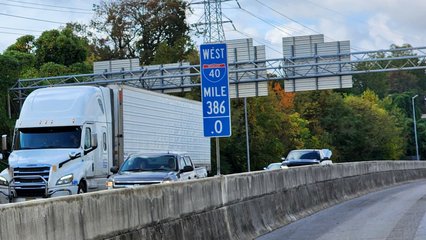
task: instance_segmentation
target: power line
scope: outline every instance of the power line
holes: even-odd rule
[[[237,9],[236,7],[230,8],[226,8],[229,9],[235,9],[242,10],[246,12],[252,16],[256,18],[257,18],[262,21],[281,31],[282,29],[286,29],[295,32],[306,33],[300,30],[285,26],[277,26],[277,25],[267,21],[268,20],[263,19],[260,19],[261,18],[254,15],[257,15],[253,13],[244,8],[244,10],[241,6],[237,1],[239,7]],[[290,33],[284,32],[285,34],[290,35]]]
[[[345,17],[347,16],[342,13],[336,10],[323,6],[320,5],[309,0],[305,0],[310,3],[311,3],[311,4],[316,6],[327,10],[338,14],[344,17]],[[363,22],[362,20],[361,22]]]
[[[255,38],[251,35],[240,31],[236,29],[232,30],[235,31],[246,37],[254,39],[254,41],[255,41],[261,44],[262,44],[266,45],[264,46],[282,55],[282,52],[277,50],[273,47],[270,46],[274,46],[269,43],[265,41],[260,41],[256,38]]]
[[[255,18],[256,18],[269,25],[286,34],[286,35],[290,35],[291,34],[287,32],[282,29],[281,27],[277,26],[276,25],[271,23],[266,20],[263,19],[259,17],[253,13],[249,11],[244,8],[240,7],[242,8],[239,9],[245,12]]]
[[[233,9],[239,9],[236,7],[222,7],[222,9],[232,10]],[[204,10],[204,7],[192,7],[192,9],[200,10]]]
[[[91,14],[93,13],[85,12],[81,12],[65,10],[55,9],[51,9],[35,7],[25,6],[12,4],[4,3],[0,3],[0,5],[2,5],[16,7],[24,8],[29,9],[33,9],[46,11],[57,12],[73,13],[82,14]]]
[[[347,16],[344,14],[336,10],[320,5],[309,0],[305,0],[308,2],[313,5],[324,9],[332,12],[342,16],[346,18]],[[354,19],[354,20],[359,22],[363,24],[367,24],[367,25],[369,24],[365,21],[363,21],[359,19]],[[387,40],[389,43],[394,44],[391,41]],[[355,50],[359,50],[360,49],[355,49]],[[359,48],[361,49],[363,48]],[[364,48],[363,50],[365,50]]]
[[[251,38],[255,41],[261,44],[263,43],[267,49],[268,48],[282,55],[282,52],[279,51],[274,48],[276,46],[274,46],[268,42],[267,42],[262,39],[261,41],[257,40],[257,37],[251,36],[250,34],[244,33],[236,29],[236,28],[232,21],[226,15],[222,15],[230,21],[233,27],[234,31],[235,31],[246,37]],[[239,8],[235,8],[237,9],[241,8],[241,7],[240,3],[236,0],[236,4],[237,3]],[[270,47],[271,45],[273,47]],[[268,46],[269,44],[270,46]]]
[[[247,33],[244,33],[236,29],[236,28],[232,21],[226,15],[222,15],[226,18],[231,22],[234,31],[235,31],[246,37],[253,39],[254,41],[262,44],[262,42],[265,46],[266,47],[282,55],[282,52],[279,51],[275,49],[273,45],[268,42],[261,40],[262,41],[257,40],[257,37],[255,37]],[[237,0],[236,0],[238,5],[239,7],[240,5]],[[271,47],[267,46],[269,45],[273,47]]]
[[[239,4],[239,9],[258,19],[267,24],[284,33],[287,35],[291,36],[291,33],[285,31],[282,29],[286,29],[294,32],[298,32],[303,34],[307,34],[304,31],[288,27],[284,26],[279,26],[259,17],[255,14],[244,8],[242,8]],[[292,20],[288,17],[284,15],[282,15],[288,19],[297,23],[297,21],[293,20]],[[261,3],[263,5],[266,7],[268,7],[267,6]],[[308,28],[309,30],[309,27],[305,27]],[[270,8],[269,6],[268,8]],[[299,24],[301,24],[300,22]]]
[[[299,22],[291,18],[276,10],[262,2],[258,0],[254,0],[263,6],[271,10],[287,19],[300,25],[316,33],[320,33],[319,32]]]
[[[282,55],[282,52],[274,48],[275,46],[266,41],[260,40],[260,38],[253,36],[247,33],[245,33],[236,29],[234,25],[232,23],[233,29],[234,30],[226,30],[229,31],[234,31],[248,38],[252,38],[255,42],[262,44],[264,44],[266,48],[270,49],[275,52],[280,53],[278,54]],[[193,13],[193,15],[200,18],[204,17],[198,14]],[[225,15],[223,15],[225,18],[229,20],[229,18]]]
[[[39,30],[24,29],[18,28],[4,27],[0,27],[0,29],[16,30],[21,31],[37,32],[44,32]]]
[[[82,11],[86,11],[91,12],[91,10],[80,8],[70,7],[64,6],[52,5],[46,4],[34,3],[23,1],[12,0],[8,0],[8,2],[12,2],[25,4],[41,6],[56,8],[69,9],[77,10]]]
[[[24,36],[29,34],[23,33],[9,32],[0,31],[0,34],[6,34],[13,35],[17,35]]]
[[[237,0],[238,8],[228,8],[231,9],[238,9],[245,12],[251,16],[271,26],[289,36],[293,35],[289,32],[283,29],[287,29],[293,32],[299,32],[303,34],[307,34],[305,33],[307,32],[300,29],[293,29],[288,27],[282,26],[280,26],[264,19],[260,17],[254,13],[242,7],[241,6]],[[282,13],[262,2],[258,0],[254,0],[264,7],[278,14],[286,19],[299,25],[306,29],[318,34],[323,34],[318,31],[292,18]],[[246,34],[235,29],[235,31],[247,37],[247,35]],[[330,37],[326,36],[324,37],[332,41],[338,41]],[[360,51],[358,49],[352,46],[351,49],[358,51]],[[275,49],[272,50],[276,51]]]
[[[269,9],[287,19],[307,29],[308,29],[313,32],[319,34],[323,34],[318,31],[308,26],[307,26],[300,22],[292,18],[291,18],[284,14],[269,6],[262,2],[258,0],[254,0],[263,6]],[[326,36],[324,37],[332,41],[338,41],[330,37]],[[352,47],[351,47],[351,49],[356,50],[360,50]],[[307,1],[311,2],[308,0],[307,0]]]
[[[255,41],[259,43],[266,45],[264,46],[282,55],[282,52],[279,51],[274,48],[274,46],[269,43],[264,41],[260,41],[255,38],[257,37],[254,37],[246,33],[244,33],[236,29],[232,22],[228,17],[223,14],[222,13],[223,17],[227,18],[232,25],[234,29],[233,31],[237,32],[240,34],[245,36],[246,37],[251,38]],[[246,12],[254,17],[259,18],[256,16],[251,12],[247,10],[242,8],[238,1],[236,1],[238,5],[238,8],[231,8],[233,9],[237,9],[242,10]],[[279,27],[276,28],[282,31]],[[275,27],[277,26],[272,25]],[[271,45],[273,47],[270,47]],[[196,15],[195,13],[194,15]],[[263,20],[262,18],[261,20]],[[266,21],[265,19],[264,21]],[[270,46],[268,46],[269,44]]]
[[[54,21],[46,20],[34,18],[26,17],[15,15],[8,14],[2,13],[0,13],[0,15],[12,17],[24,19],[36,21],[45,22],[59,24],[67,24],[63,22],[58,22]]]

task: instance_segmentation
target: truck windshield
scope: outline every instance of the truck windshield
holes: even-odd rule
[[[160,155],[158,156],[133,156],[127,159],[122,166],[120,171],[176,171],[176,160],[175,156],[171,155]]]
[[[42,127],[40,128],[24,128],[18,129],[15,136],[15,140],[14,149],[18,150],[33,149],[63,148],[79,148],[81,140],[81,127]]]

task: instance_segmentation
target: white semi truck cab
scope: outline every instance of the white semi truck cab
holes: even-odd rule
[[[185,99],[126,86],[111,85],[106,87],[84,86],[54,87],[35,90],[26,98],[15,126],[11,152],[8,159],[9,167],[0,173],[0,199],[14,202],[37,198],[60,196],[106,189],[105,182],[111,174],[110,168],[121,164],[125,156],[134,152],[149,151],[185,151],[194,156],[194,163],[210,170],[210,140],[202,136],[202,118],[201,103]],[[2,136],[2,149],[6,144],[6,136]]]
[[[9,157],[9,167],[0,173],[0,189],[8,198],[10,202],[42,197],[47,197],[74,194],[80,192],[87,192],[89,187],[98,188],[103,184],[96,184],[96,178],[106,178],[112,163],[112,152],[108,150],[112,144],[107,137],[111,135],[111,114],[105,111],[111,108],[110,93],[108,88],[90,87],[57,87],[37,90],[30,94],[23,105],[19,118],[16,122],[11,153]],[[3,136],[3,141],[7,140]]]

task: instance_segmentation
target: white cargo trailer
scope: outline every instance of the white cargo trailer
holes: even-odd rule
[[[84,86],[58,87],[39,89],[31,93],[25,101],[15,127],[12,151],[9,157],[9,168],[0,173],[0,191],[12,201],[19,201],[31,198],[58,196],[103,189],[107,178],[111,173],[109,169],[122,163],[126,155],[137,152],[180,151],[190,153],[196,165],[210,169],[210,139],[203,137],[201,103],[196,101],[121,85],[111,85],[106,87]]]
[[[122,130],[124,144],[119,145],[124,147],[124,155],[135,152],[144,151],[148,152],[170,150],[180,151],[189,153],[192,158],[195,165],[199,166],[203,166],[210,170],[210,139],[203,137],[202,107],[200,102],[136,88],[125,86],[119,87],[113,85],[109,87],[115,91],[121,90],[122,98],[122,114],[123,120],[117,122],[123,125],[117,127]],[[118,101],[119,98],[114,98]]]

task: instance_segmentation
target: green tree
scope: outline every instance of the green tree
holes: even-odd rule
[[[65,75],[69,73],[69,69],[65,66],[61,64],[58,64],[53,62],[49,62],[44,64],[40,67],[39,74],[39,76],[42,77],[56,76]]]
[[[378,96],[383,97],[387,96],[389,92],[389,82],[387,78],[387,73],[367,73],[365,74],[353,75],[353,88],[348,91],[358,95],[360,95],[367,90],[371,90],[375,92]],[[360,63],[357,67],[357,70],[365,70],[369,68],[364,64],[364,67]]]
[[[420,159],[425,159],[426,155],[426,123],[425,119],[419,119],[417,122],[418,145],[419,151]],[[415,156],[416,152],[415,151],[415,147],[414,134],[409,136],[411,140],[406,143],[410,146],[411,154],[406,154],[411,156]],[[413,128],[413,124],[411,121],[411,125],[410,126],[412,130]]]
[[[9,119],[8,114],[8,103],[7,105],[8,97],[8,89],[14,85],[19,76],[20,70],[20,65],[18,61],[13,57],[5,55],[0,55],[0,72],[1,76],[0,87],[0,131],[2,134],[6,134],[10,135],[12,133],[11,129],[13,129],[13,120]]]
[[[311,133],[309,127],[309,121],[304,119],[297,113],[285,113],[280,100],[281,95],[274,94],[271,87],[269,96],[253,98],[247,99],[250,146],[251,170],[260,170],[269,163],[281,161],[281,158],[292,149],[316,146],[318,141]],[[243,172],[247,170],[246,145],[246,140],[244,106],[242,99],[234,99],[232,102],[231,118],[232,122],[232,137],[225,139],[221,139],[221,147],[222,151],[221,160],[223,173]]]
[[[30,68],[29,68],[21,71],[20,76],[21,79],[27,79],[36,78],[40,77],[40,73],[38,68],[34,67]]]
[[[175,62],[183,60],[186,52],[192,47],[189,36],[189,26],[186,21],[186,12],[188,5],[184,1],[178,0],[174,1],[158,0],[145,1],[127,0],[119,0],[117,1],[101,1],[100,5],[95,5],[95,17],[91,20],[91,25],[95,30],[102,35],[107,35],[107,37],[97,37],[94,41],[97,49],[95,51],[103,54],[107,59],[116,58],[127,58],[140,57],[142,64],[146,65],[154,62],[159,63],[167,58],[167,62]],[[168,58],[159,54],[171,54]]]
[[[5,57],[6,56],[9,56],[17,60],[20,66],[21,71],[24,71],[35,66],[36,60],[35,55],[30,53],[18,51],[16,50],[8,50],[4,52]]]
[[[347,113],[349,110],[345,104],[342,94],[331,91],[316,91],[314,92],[297,93],[295,99],[295,110],[300,113],[302,118],[309,121],[309,128],[316,140],[316,141],[309,145],[310,148],[328,148],[332,150],[334,161],[340,161],[341,157],[337,143],[340,140],[335,133],[341,129],[345,129],[345,125],[348,120]]]
[[[295,100],[296,111],[300,113],[303,119],[309,120],[309,128],[316,141],[309,146],[320,148],[330,148],[333,152],[333,160],[339,162],[348,161],[365,160],[396,159],[404,155],[406,144],[406,119],[403,112],[395,105],[390,98],[382,100],[372,91],[366,91],[360,96],[346,95],[330,91],[316,91],[316,92],[297,93]]]
[[[412,98],[415,94],[412,92],[406,92],[402,93],[398,93],[390,95],[386,98],[383,101],[385,108],[394,116],[398,119],[399,125],[401,127],[404,129],[403,134],[406,144],[405,154],[404,155],[408,157],[411,156],[415,156],[416,152],[415,146],[413,125]],[[416,119],[420,119],[421,111],[419,101],[419,97],[415,99],[416,113]],[[424,132],[420,131],[418,133],[418,139],[426,139],[426,136],[423,136]],[[422,122],[420,121],[418,128],[419,129],[423,128],[421,127]]]
[[[194,49],[192,45],[191,47],[193,48],[187,49],[187,40],[183,38],[179,41],[179,40],[174,44],[176,45],[169,45],[167,42],[163,42],[159,44],[155,54],[152,60],[151,64],[158,64],[173,63],[184,60],[189,61],[194,61],[191,55],[194,52],[190,52]],[[198,58],[198,53],[197,56]]]
[[[32,53],[35,47],[34,43],[35,41],[35,37],[31,35],[24,35],[26,36],[19,37],[14,44],[10,45],[6,50],[7,51],[16,51],[24,53]]]
[[[17,59],[11,56],[7,55],[0,55],[0,69],[1,77],[0,86],[0,90],[7,95],[7,90],[14,85],[16,81],[19,77],[19,75],[21,68],[20,64]]]
[[[78,62],[80,63],[75,63],[69,66],[68,68],[69,70],[67,71],[71,74],[78,74],[93,73],[93,65],[86,62]]]
[[[36,51],[35,49],[36,59],[39,67],[45,63],[52,62],[63,65],[68,66],[76,63],[85,61],[88,55],[88,44],[85,39],[74,34],[73,29],[68,26],[61,31],[57,30],[52,30],[43,32],[39,38],[35,41]]]
[[[410,117],[412,112],[411,107],[411,97],[415,95],[414,94],[410,92],[405,92],[401,93],[398,93],[389,95],[388,98],[392,99],[393,104],[401,109],[406,117],[408,118]]]
[[[400,93],[410,91],[414,91],[418,92],[420,90],[419,83],[419,78],[415,75],[413,73],[404,71],[399,71],[401,72],[396,72],[388,73],[388,77],[387,80],[389,83],[389,92],[392,93]]]
[[[396,118],[390,114],[381,106],[377,97],[373,92],[365,92],[362,97],[351,96],[345,97],[345,102],[351,110],[349,114],[351,121],[346,124],[345,128],[338,132],[340,141],[339,146],[342,156],[345,161],[365,160],[385,160],[398,159],[404,154],[405,146],[405,142],[403,136],[403,128],[400,127]]]
[[[376,73],[372,73],[358,74],[353,76],[353,88],[348,91],[357,95],[360,95],[367,90],[372,90],[381,97],[387,96],[388,92],[388,88],[389,84],[386,78],[387,76],[385,72],[380,72]],[[361,71],[367,71],[376,69],[381,68],[385,68],[385,66],[381,66],[382,62],[361,62],[355,65],[356,70]],[[369,54],[369,59],[383,59],[387,57],[382,53],[377,53],[375,54]]]
[[[408,91],[417,91],[420,89],[426,90],[426,84],[419,80],[425,77],[423,71],[414,70],[412,71],[405,71],[383,72],[369,73],[354,75],[354,82],[353,89],[348,91],[360,96],[365,90],[373,90],[380,98],[384,98],[389,94],[396,93],[400,93]],[[411,62],[414,63],[420,62],[418,58],[411,50],[401,50],[412,46],[407,44],[399,46],[393,44],[390,48],[391,52],[388,56],[381,52],[374,54],[370,54],[369,59],[386,59],[381,61],[369,62],[362,62],[356,65],[356,70],[361,71],[365,70],[398,69],[404,66]],[[390,60],[386,60],[391,58],[396,58],[399,57],[412,57],[408,59]]]
[[[27,73],[29,74],[33,74],[37,75],[32,77],[42,77],[57,76],[64,75],[79,74],[90,73],[94,70],[92,70],[92,65],[89,64],[85,62],[75,63],[68,67],[64,65],[51,62],[50,62],[43,64],[38,71],[31,71],[34,69],[32,69]]]

